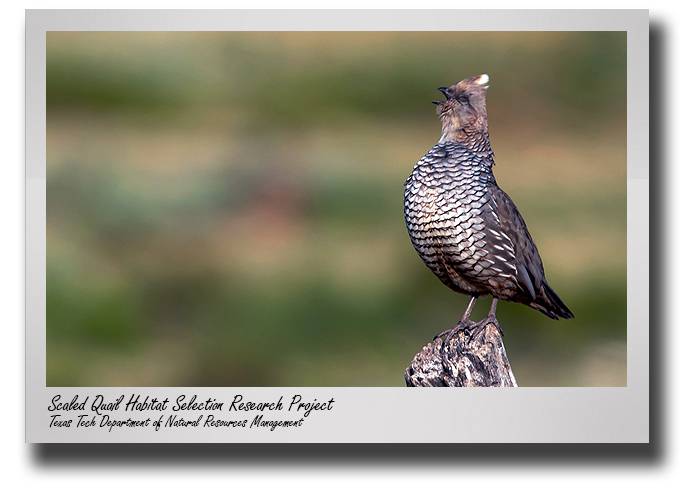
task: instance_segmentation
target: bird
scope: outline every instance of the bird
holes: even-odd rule
[[[524,220],[513,201],[497,184],[493,171],[495,160],[489,136],[486,98],[490,79],[488,74],[481,74],[438,89],[445,98],[434,102],[440,120],[442,133],[437,143],[416,162],[404,188],[404,218],[411,242],[423,262],[446,286],[459,293],[468,295],[470,300],[459,322],[449,333],[443,345],[459,330],[469,328],[475,323],[469,318],[476,302],[480,297],[491,295],[492,300],[486,320],[496,321],[496,308],[499,300],[514,302],[526,305],[553,319],[569,319],[575,316],[547,282],[541,257]]]

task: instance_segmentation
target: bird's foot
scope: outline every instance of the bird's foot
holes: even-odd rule
[[[474,324],[474,329],[470,335],[470,341],[474,336],[483,332],[489,324],[494,324],[499,330],[503,337],[503,331],[495,315],[496,314],[488,314],[485,318],[475,323]]]
[[[475,325],[475,323],[470,320],[462,320],[453,328],[442,332],[435,336],[435,339],[441,338],[440,353],[443,367],[447,372],[451,373],[451,368],[447,352],[449,342],[457,335],[461,332],[464,332],[467,337],[467,340],[470,341],[472,336],[473,331],[472,330]]]
[[[475,324],[472,320],[462,321],[464,320],[458,322],[456,326],[440,332],[434,335],[433,340],[434,341],[440,338],[444,341],[449,340],[457,334],[462,331],[469,333],[469,328]]]
[[[502,338],[505,335],[501,326],[496,318],[495,314],[489,314],[486,319],[486,324],[490,323],[494,324],[499,331]]]

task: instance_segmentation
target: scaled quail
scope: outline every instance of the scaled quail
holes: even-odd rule
[[[489,139],[486,100],[489,77],[485,74],[463,80],[449,87],[439,87],[446,99],[435,102],[442,125],[442,134],[438,142],[415,165],[405,184],[404,203],[404,216],[412,244],[427,267],[449,288],[472,297],[460,322],[448,338],[458,329],[471,326],[470,314],[477,298],[489,294],[494,298],[487,319],[495,320],[497,300],[513,301],[527,305],[554,319],[573,318],[573,314],[547,283],[541,259],[524,221],[510,197],[498,187],[493,173],[494,155]]]

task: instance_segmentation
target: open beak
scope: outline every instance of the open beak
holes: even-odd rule
[[[449,88],[447,87],[438,87],[440,88],[436,88],[446,97],[444,98],[449,98],[450,94]]]
[[[436,89],[441,92],[446,99],[449,99],[451,92],[449,88],[447,87],[440,87]],[[442,103],[444,101],[432,101],[433,104],[438,105]]]

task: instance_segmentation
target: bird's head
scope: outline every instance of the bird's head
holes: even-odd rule
[[[488,74],[483,74],[465,79],[448,87],[441,87],[437,89],[445,96],[444,100],[432,102],[437,105],[437,111],[442,123],[443,134],[448,139],[457,137],[459,132],[487,131],[488,127],[486,100],[489,78]]]

